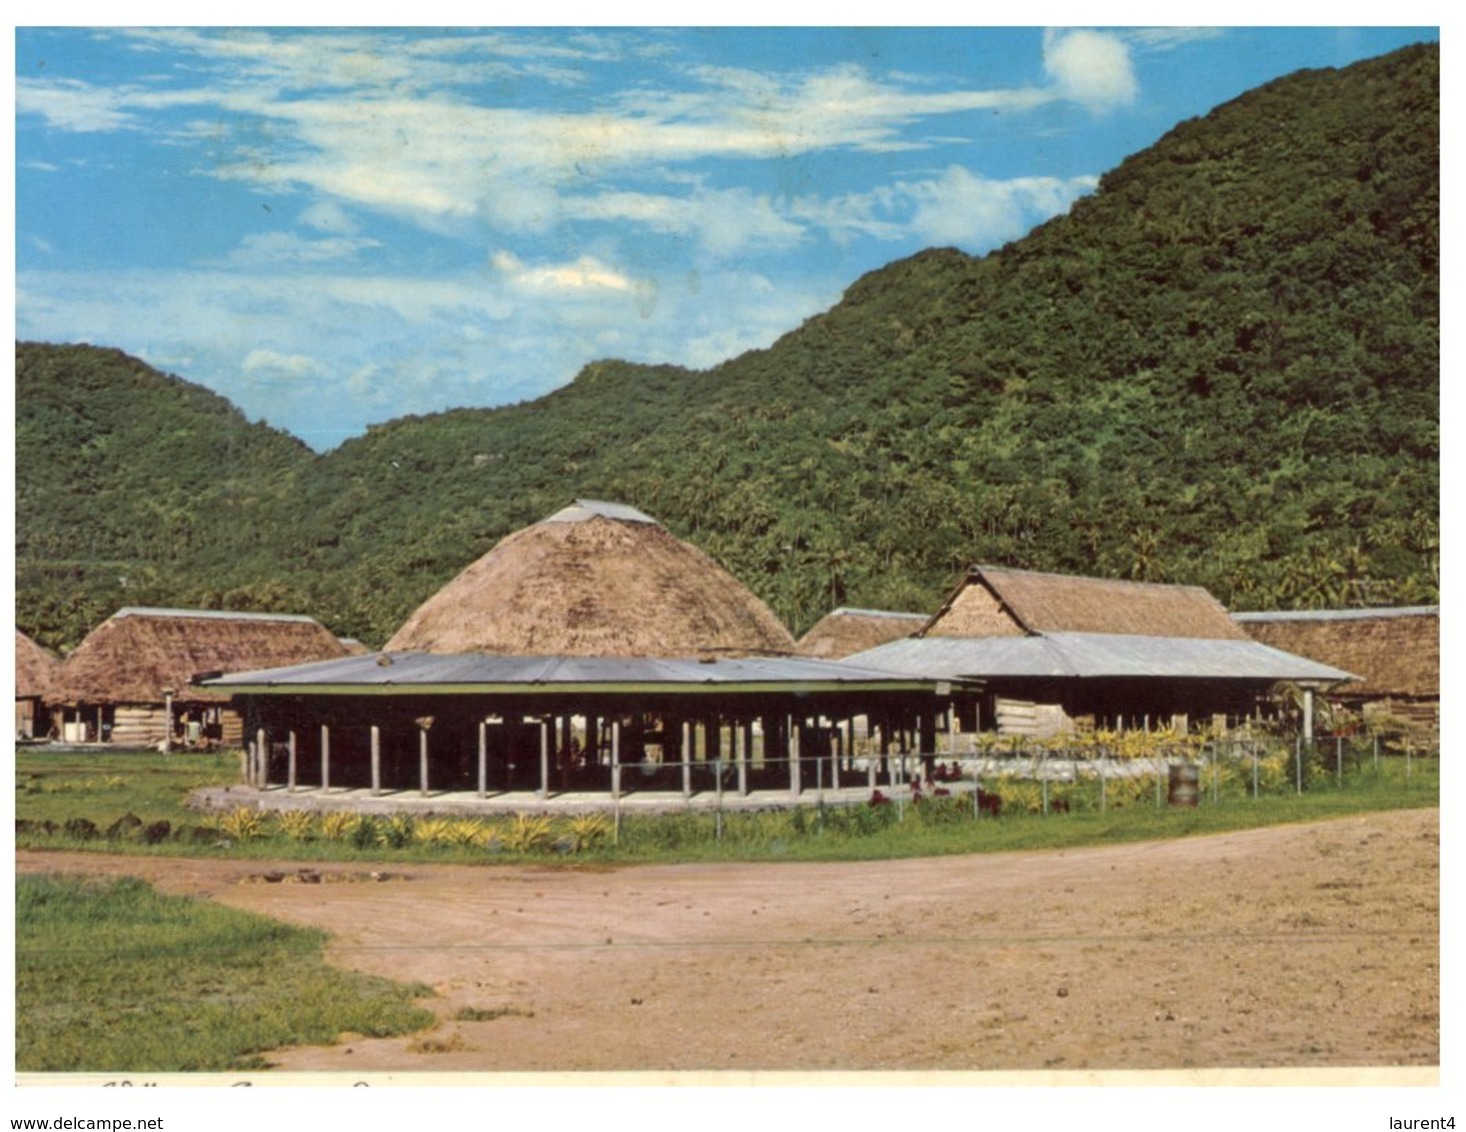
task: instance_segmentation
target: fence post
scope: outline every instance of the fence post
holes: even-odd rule
[[[1106,759],[1102,749],[1099,758],[1100,796],[1100,806],[1102,814],[1106,812],[1107,801],[1106,778]]]
[[[715,769],[716,787],[715,820],[715,837],[719,843],[722,839],[722,801],[723,797],[722,778],[722,765],[721,754],[714,762]]]
[[[1156,798],[1156,807],[1158,811],[1162,808],[1162,771],[1165,770],[1167,777],[1169,770],[1169,759],[1165,760],[1152,760],[1156,784],[1155,788]]]
[[[1295,761],[1296,793],[1301,796],[1302,790],[1302,768],[1301,751],[1302,739],[1301,736],[1295,739]]]
[[[1342,788],[1342,736],[1336,736],[1336,786]]]

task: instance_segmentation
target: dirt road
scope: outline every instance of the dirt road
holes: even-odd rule
[[[372,1071],[1175,1069],[1213,1067],[1430,1066],[1439,1063],[1439,813],[1425,809],[1169,842],[1076,850],[850,864],[685,865],[596,870],[383,865],[398,878],[366,883],[260,883],[261,873],[300,865],[19,852],[18,869],[140,875],[167,892],[205,897],[331,932],[328,959],[348,967],[434,985],[438,1029],[405,1038],[365,1040],[348,1035],[334,1047],[278,1051],[270,1060],[284,1070]],[[484,1020],[453,1021],[464,1007]]]

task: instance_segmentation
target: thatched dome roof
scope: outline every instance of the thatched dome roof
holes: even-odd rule
[[[927,614],[844,608],[838,608],[825,616],[800,639],[797,646],[799,655],[822,659],[840,659],[916,633],[929,621]]]
[[[676,657],[681,656],[791,654],[795,647],[792,637],[763,602],[703,552],[679,540],[648,516],[623,505],[579,501],[547,519],[508,536],[416,610],[387,644],[386,649],[448,653],[480,652],[522,655]]]
[[[15,633],[15,692],[18,697],[45,697],[60,666],[60,661],[31,638],[17,629]]]

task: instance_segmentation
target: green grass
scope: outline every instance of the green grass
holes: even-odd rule
[[[164,819],[175,825],[198,821],[198,816],[185,809],[184,801],[191,790],[207,786],[230,785],[239,781],[239,752],[162,755],[156,752],[92,754],[50,752],[17,747],[16,766],[16,818],[36,821],[51,820],[60,824],[76,816],[85,816],[103,829],[130,812],[147,824]]]
[[[215,1071],[264,1067],[260,1052],[288,1045],[331,1043],[343,1031],[378,1036],[404,1033],[430,1025],[434,1016],[411,1002],[431,990],[335,969],[321,960],[325,934],[202,902],[160,895],[144,882],[130,878],[101,882],[51,875],[18,875],[16,882],[16,1069],[24,1072]]]
[[[17,819],[63,824],[73,817],[85,817],[102,829],[128,811],[145,823],[161,819],[175,823],[171,838],[149,845],[135,832],[120,839],[79,840],[62,832],[17,831],[19,847],[82,849],[138,854],[290,859],[305,862],[530,862],[576,865],[708,860],[821,860],[868,859],[1068,847],[1175,837],[1323,819],[1368,811],[1439,805],[1439,759],[1414,759],[1408,779],[1402,758],[1346,762],[1342,785],[1335,784],[1331,766],[1317,765],[1302,796],[1286,785],[1255,799],[1249,797],[1250,767],[1240,764],[1222,777],[1217,803],[1208,771],[1202,775],[1202,804],[1195,810],[1156,805],[1153,781],[1128,788],[1111,783],[1102,812],[1095,781],[1053,785],[1050,798],[1068,803],[1068,813],[1025,813],[1039,795],[1033,784],[985,782],[985,788],[1007,795],[1002,816],[975,819],[961,797],[931,798],[918,806],[872,808],[866,805],[723,814],[720,825],[711,812],[623,817],[617,838],[609,830],[577,839],[569,818],[555,818],[548,835],[525,841],[509,816],[482,819],[473,837],[443,835],[428,841],[431,822],[390,823],[383,817],[334,839],[325,835],[318,820],[293,836],[274,816],[258,822],[259,829],[203,829],[201,841],[191,835],[205,819],[183,808],[183,799],[196,785],[231,781],[238,764],[230,756],[54,756],[24,750],[17,755]]]

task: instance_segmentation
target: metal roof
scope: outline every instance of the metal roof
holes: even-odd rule
[[[965,637],[903,638],[851,656],[847,661],[935,679],[1150,677],[1154,678],[1340,681],[1354,678],[1347,672],[1249,640],[1213,639],[1056,632],[1039,635],[979,638]]]
[[[547,691],[753,691],[788,692],[861,690],[932,691],[937,679],[866,666],[805,658],[782,657],[703,660],[695,658],[627,658],[395,652],[350,657],[250,672],[233,673],[200,681],[201,685],[222,692],[346,694],[361,693],[449,693]]]
[[[1349,620],[1364,620],[1397,617],[1426,617],[1439,615],[1439,605],[1424,606],[1331,610],[1239,612],[1232,614],[1233,619],[1240,622],[1342,621]]]

